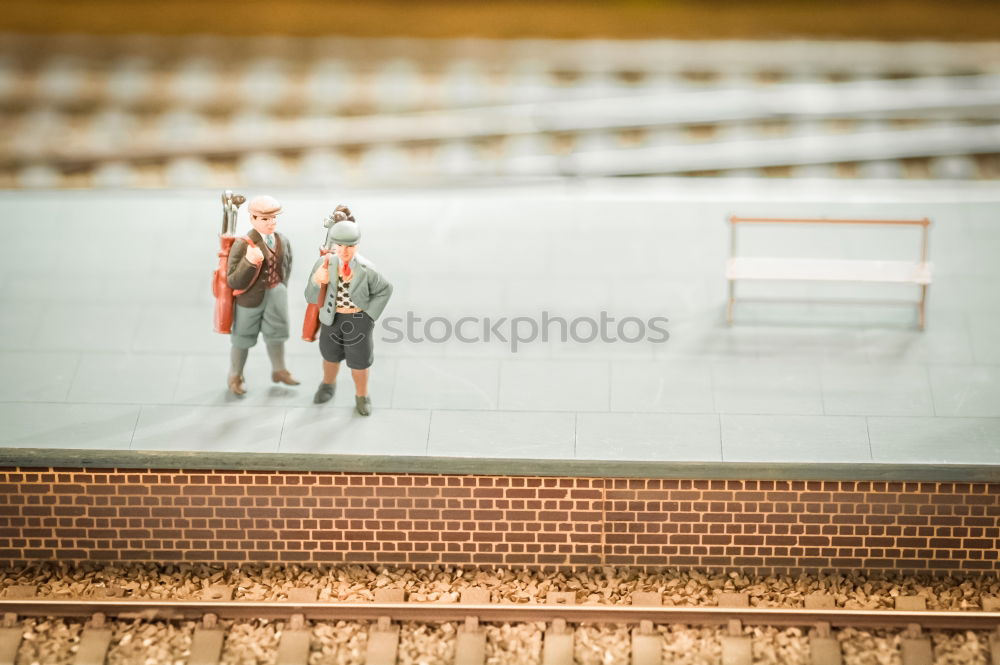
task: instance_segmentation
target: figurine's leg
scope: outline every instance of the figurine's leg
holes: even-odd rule
[[[347,350],[347,363],[351,370],[356,389],[356,409],[360,416],[369,416],[372,411],[372,404],[371,399],[368,395],[368,382],[369,368],[373,362],[373,342],[374,320],[364,312],[351,315],[358,328],[358,333],[353,343]]]
[[[323,383],[330,384],[335,383],[337,375],[339,371],[340,363],[338,362],[331,362],[324,360],[323,363]]]
[[[319,404],[324,403],[332,399],[335,391],[335,384],[340,364],[344,357],[344,352],[336,325],[337,321],[336,316],[333,325],[321,324],[319,334],[319,348],[323,361],[323,378],[314,396],[314,403]]]
[[[262,330],[262,320],[264,309],[264,304],[256,307],[244,307],[237,304],[234,308],[234,319],[231,337],[232,346],[244,349],[248,349],[256,345],[258,337]]]
[[[284,343],[280,342],[268,342],[266,345],[267,353],[271,363],[273,372],[277,372],[286,370],[284,354]]]
[[[289,336],[289,328],[287,310],[287,291],[284,285],[280,284],[266,292],[262,317],[261,328],[270,361],[272,365],[272,382],[290,385],[299,385],[285,366],[284,351],[284,344]]]
[[[272,365],[272,381],[275,383],[282,383],[286,385],[298,385],[301,383],[296,380],[285,366],[284,357],[284,342],[268,342],[266,345],[268,355]]]
[[[260,316],[262,308],[246,308],[236,304],[234,308],[234,318],[231,336],[231,365],[227,381],[228,388],[234,395],[241,396],[245,394],[246,390],[243,373],[247,358],[249,348],[255,345],[260,327]]]
[[[368,383],[369,369],[352,369],[351,372],[355,384],[357,396],[368,396]]]
[[[245,365],[248,358],[248,353],[249,349],[232,346],[231,349],[231,361],[230,376],[242,376],[244,371]]]
[[[314,403],[319,404],[325,403],[333,397],[335,390],[335,383],[340,363],[338,362],[332,362],[323,360],[323,379],[318,388],[314,396]]]

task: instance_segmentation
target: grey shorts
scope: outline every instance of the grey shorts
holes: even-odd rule
[[[266,290],[261,305],[254,307],[243,307],[237,304],[234,308],[234,321],[231,337],[232,345],[241,348],[250,348],[256,344],[258,335],[262,335],[266,343],[286,342],[289,337],[289,328],[287,298],[287,287],[283,284],[279,284],[273,288]]]
[[[351,314],[335,313],[332,325],[321,324],[319,339],[319,347],[323,359],[329,362],[340,362],[346,359],[347,367],[360,370],[369,368],[373,362],[373,349],[374,321],[365,311]]]

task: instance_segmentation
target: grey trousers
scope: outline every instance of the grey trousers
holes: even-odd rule
[[[257,344],[258,335],[262,335],[267,344],[284,343],[290,337],[288,316],[287,289],[284,284],[279,284],[275,287],[266,290],[261,305],[252,308],[236,305],[234,309],[234,321],[231,337],[232,346],[247,349]]]

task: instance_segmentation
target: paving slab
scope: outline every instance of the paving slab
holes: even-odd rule
[[[722,461],[723,455],[718,414],[704,414],[584,413],[577,416],[576,457],[582,459],[673,461]]]
[[[432,416],[427,454],[433,456],[452,456],[480,458],[575,459],[575,414],[568,413],[513,411],[435,411]]]

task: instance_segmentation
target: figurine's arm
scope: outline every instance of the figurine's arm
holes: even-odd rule
[[[317,302],[321,288],[314,280],[313,277],[316,272],[323,264],[324,258],[321,256],[313,265],[309,273],[304,293],[306,301],[309,303],[313,303]]]
[[[287,282],[291,274],[293,255],[291,245],[286,236],[282,236],[283,252],[286,258],[285,282]]]
[[[368,273],[369,287],[369,303],[365,310],[373,319],[378,319],[386,306],[389,300],[393,290],[391,283],[377,271],[373,269],[369,269]]]
[[[251,285],[258,270],[256,265],[250,262],[246,257],[248,245],[245,240],[240,239],[232,244],[229,256],[227,271],[227,280],[230,287],[235,290],[245,290]]]

